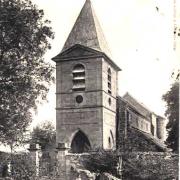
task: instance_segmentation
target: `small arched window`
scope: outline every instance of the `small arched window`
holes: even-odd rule
[[[108,138],[108,148],[111,149],[114,147],[114,139],[112,131],[110,129],[110,136]]]
[[[108,148],[111,149],[112,148],[112,144],[110,136],[108,139]]]
[[[75,91],[84,91],[85,89],[85,68],[82,64],[78,64],[76,65],[75,65],[72,72],[73,76],[73,88],[71,88]]]
[[[112,69],[108,68],[108,93],[111,94],[111,70]]]

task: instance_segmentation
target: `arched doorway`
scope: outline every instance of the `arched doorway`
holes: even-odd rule
[[[71,146],[71,152],[74,153],[81,153],[89,151],[91,148],[90,143],[87,137],[83,132],[79,130],[75,135],[72,141]]]

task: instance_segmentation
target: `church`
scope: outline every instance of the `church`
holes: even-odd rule
[[[56,63],[56,148],[56,152],[51,150],[45,152],[49,159],[56,158],[59,179],[73,179],[71,175],[73,164],[77,165],[77,158],[86,153],[96,152],[100,149],[107,151],[115,150],[119,152],[164,152],[168,150],[163,142],[165,129],[165,119],[151,111],[129,93],[127,93],[122,97],[118,95],[118,72],[122,70],[113,60],[102,30],[94,11],[90,0],[86,1],[67,39],[61,52],[51,59]],[[36,157],[36,148],[30,148],[32,157]]]
[[[130,130],[139,136],[139,134],[147,140],[157,151],[166,149],[162,141],[165,129],[164,122],[164,118],[157,115],[149,110],[128,93],[121,98],[118,94],[118,73],[121,69],[113,60],[102,30],[94,11],[90,0],[87,0],[84,5],[67,39],[61,52],[51,60],[56,61],[56,129],[57,133],[56,138],[56,143],[59,148],[66,148],[73,153],[81,153],[102,148],[106,150],[121,148],[122,144],[130,146],[137,145],[138,142],[128,142],[128,138],[132,138],[129,132]],[[144,148],[148,150],[146,144]],[[141,144],[141,149],[143,149]]]

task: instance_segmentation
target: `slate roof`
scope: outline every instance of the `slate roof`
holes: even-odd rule
[[[106,41],[102,30],[94,11],[91,3],[90,0],[86,0],[86,1],[74,25],[67,39],[61,52],[63,52],[76,44],[78,44],[97,50],[104,53],[109,57],[111,57],[111,54]]]
[[[148,110],[143,104],[139,102],[133,97],[128,93],[126,93],[123,97],[124,100],[129,104],[139,113],[145,117],[149,120],[151,115],[152,111]]]
[[[153,143],[161,149],[165,151],[169,150],[168,149],[164,143],[162,142],[164,141],[159,140],[159,139],[154,137],[152,134],[148,133],[145,132],[134,127],[133,128],[133,129],[140,133],[144,135],[144,137]]]

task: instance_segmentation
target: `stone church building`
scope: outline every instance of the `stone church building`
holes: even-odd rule
[[[99,23],[92,6],[90,0],[86,1],[67,39],[61,52],[51,60],[56,61],[56,135],[57,157],[59,163],[61,178],[66,179],[67,170],[67,160],[66,156],[70,153],[78,154],[95,151],[99,149],[109,150],[113,150],[117,149],[122,152],[145,151],[164,152],[166,148],[163,142],[165,129],[164,118],[147,109],[143,104],[137,101],[134,97],[127,93],[121,98],[118,94],[118,73],[121,69],[113,60],[106,41]],[[68,164],[71,164],[69,158]]]
[[[164,119],[149,110],[127,93],[124,97],[119,97],[118,92],[118,72],[122,70],[113,60],[106,41],[99,23],[92,6],[90,0],[87,0],[84,5],[70,33],[60,54],[51,59],[56,62],[56,123],[57,137],[56,141],[59,147],[68,148],[71,152],[80,153],[90,150],[96,150],[97,148],[110,149],[116,149],[119,140],[127,135],[121,136],[124,131],[128,131],[128,125],[132,126],[137,131],[145,136],[148,136],[155,144],[162,138],[164,130],[163,127]],[[125,117],[123,114],[125,111]]]

